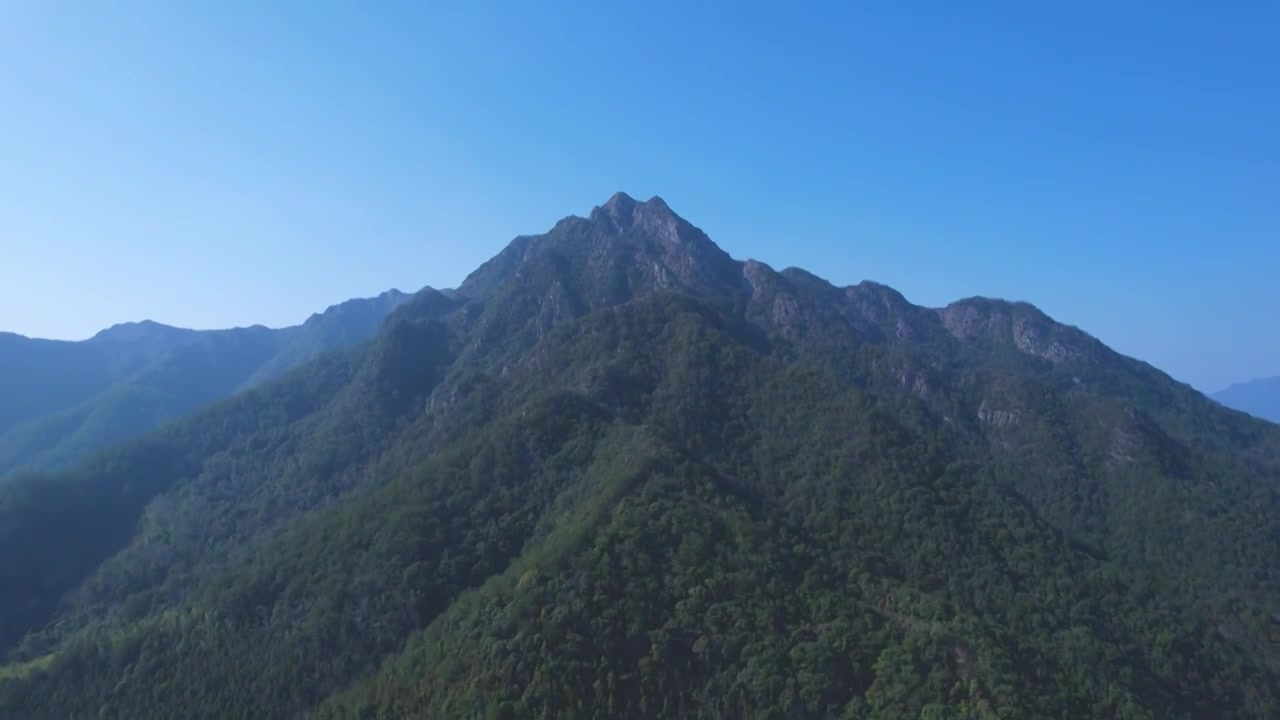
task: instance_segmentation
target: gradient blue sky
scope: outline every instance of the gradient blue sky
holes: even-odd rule
[[[737,257],[805,267],[841,284],[874,278],[934,307],[976,293],[1025,300],[1205,390],[1280,370],[1280,2],[643,2],[165,2],[7,3],[0,16],[0,329],[44,337],[83,338],[112,323],[147,318],[192,328],[294,323],[334,302],[395,287],[452,286],[517,234],[543,231],[565,214],[584,214],[618,189],[643,198],[658,194]]]

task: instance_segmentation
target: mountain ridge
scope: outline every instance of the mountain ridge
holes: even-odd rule
[[[349,306],[372,302],[392,301],[397,302],[414,295],[395,288],[391,288],[374,296],[349,299],[331,304],[322,311],[314,312],[301,322],[295,324],[273,327],[259,323],[244,325],[198,329],[173,325],[146,318],[139,320],[122,321],[100,330],[87,338],[78,340],[50,338],[0,330],[0,338],[7,337],[44,343],[73,344],[110,341],[127,341],[140,334],[163,333],[175,333],[184,335],[240,331],[259,331],[263,330],[280,331],[294,330],[321,318],[330,312],[340,311]]]
[[[1261,378],[1241,383],[1236,383],[1211,395],[1214,399],[1226,406],[1274,423],[1280,423],[1280,376]]]
[[[56,476],[22,478],[0,489],[0,711],[21,719],[102,714],[134,718],[666,717],[823,718],[1262,718],[1280,716],[1280,624],[1276,477],[1280,472],[1280,428],[1226,410],[1172,378],[1022,304],[973,298],[930,310],[875,282],[839,288],[809,273],[735,261],[696,242],[670,242],[666,203],[649,211],[616,196],[615,208],[515,240],[452,293],[425,291],[394,309],[370,342],[328,355]]]
[[[13,335],[14,348],[0,350],[8,396],[20,399],[7,417],[0,412],[0,479],[21,469],[51,470],[65,467],[106,446],[144,433],[206,404],[277,377],[322,353],[347,347],[371,337],[384,316],[410,296],[393,289],[373,298],[344,301],[313,315],[301,324],[273,330],[262,325],[202,331],[173,327],[149,320],[116,324],[83,341],[52,341]],[[81,381],[66,389],[63,379],[69,375]],[[62,359],[49,360],[49,352]],[[25,407],[20,398],[30,396]]]

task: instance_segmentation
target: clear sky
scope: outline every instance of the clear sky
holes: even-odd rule
[[[840,284],[876,279],[929,306],[976,294],[1026,300],[1205,390],[1280,370],[1280,3],[1276,2],[759,2],[298,2],[6,2],[0,13],[0,330],[75,340],[117,322],[147,318],[194,328],[293,324],[334,302],[391,288],[451,287],[516,234],[541,232],[566,214],[584,214],[619,189],[643,198],[658,194],[736,257],[807,268]]]

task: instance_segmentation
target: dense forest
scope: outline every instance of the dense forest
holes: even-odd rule
[[[450,294],[426,289],[394,310],[371,341],[324,357],[59,474],[26,474],[0,486],[0,716],[8,718],[762,718],[1280,718],[1279,428],[1233,411],[1023,304],[976,298],[929,310],[874,282],[840,289],[806,272],[734,260],[663,203],[616,196],[585,218],[567,217],[546,234],[519,238]]]

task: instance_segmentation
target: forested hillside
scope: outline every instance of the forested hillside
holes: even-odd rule
[[[569,216],[544,235],[521,237],[449,295],[426,289],[394,310],[371,342],[330,355],[57,475],[25,475],[0,487],[0,713],[7,718],[908,718],[1280,718],[1280,529],[1277,525],[1280,429],[1233,411],[1023,304],[974,297],[938,310],[918,307],[882,284],[838,288],[807,272],[734,260],[657,198],[643,203],[619,194],[585,218]]]
[[[370,338],[388,313],[407,296],[391,290],[375,298],[351,300],[314,315],[302,325],[275,330],[259,326],[216,331],[197,331],[168,327],[151,321],[114,326],[83,342],[35,340],[13,335],[0,336],[0,395],[8,401],[0,410],[0,479],[19,470],[53,470],[65,468],[110,445],[139,436],[245,388],[267,382],[320,355],[356,345]]]

